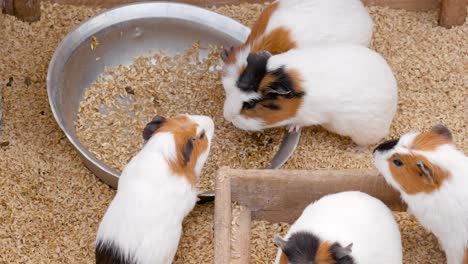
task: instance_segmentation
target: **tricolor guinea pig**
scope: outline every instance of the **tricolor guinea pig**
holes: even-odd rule
[[[334,194],[326,196],[308,206],[297,220],[290,228],[285,238],[275,235],[275,242],[279,248],[275,264],[378,264],[402,264],[402,246],[399,228],[391,212],[381,201],[362,192],[351,191]]]
[[[248,55],[248,64],[241,79],[246,85],[242,96],[227,94],[224,106],[224,116],[237,127],[246,130],[256,131],[274,127],[287,126],[294,128],[315,125],[320,125],[332,132],[349,137],[359,145],[367,145],[375,143],[387,135],[397,108],[397,83],[389,66],[379,54],[364,46],[351,44],[332,44],[328,45],[317,45],[311,48],[299,50],[292,50],[275,56],[265,52]]]
[[[222,81],[227,96],[236,96],[242,99],[249,96],[244,93],[245,83],[240,79],[245,73],[245,68],[248,63],[247,58],[250,53],[257,53],[263,51],[267,51],[273,55],[282,53],[292,49],[299,49],[318,44],[345,43],[351,43],[368,46],[372,36],[373,28],[373,22],[369,14],[360,0],[279,0],[274,2],[266,8],[255,23],[247,40],[242,46],[226,49],[220,54],[224,63]]]
[[[209,117],[202,116],[184,115],[173,118],[165,118],[157,115],[144,129],[143,136],[147,141],[141,151],[126,165],[119,179],[117,192],[101,222],[97,234],[96,249],[95,253],[96,263],[103,264],[119,263],[144,264],[154,263],[163,264],[170,264],[175,256],[182,231],[182,221],[193,208],[197,199],[197,193],[195,187],[195,181],[199,176],[209,153],[210,143],[214,133],[214,123]]]
[[[448,264],[468,264],[468,158],[453,145],[451,131],[442,125],[438,125],[429,131],[422,133],[415,132],[406,134],[397,139],[384,142],[375,149],[374,154],[375,165],[390,185],[399,191],[403,200],[407,203],[410,211],[425,228],[433,233],[439,240],[446,254]]]

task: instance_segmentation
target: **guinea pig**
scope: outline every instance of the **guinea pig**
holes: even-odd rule
[[[378,146],[374,151],[374,160],[376,166],[388,183],[401,193],[402,199],[406,202],[411,213],[423,226],[437,237],[446,255],[448,264],[468,264],[468,158],[452,144],[452,135],[449,129],[441,125],[437,125],[431,130],[423,133],[415,132],[404,134],[400,138],[387,141]]]
[[[402,264],[402,246],[399,228],[390,210],[379,200],[361,192],[352,191],[328,195],[309,205],[298,219],[290,228],[285,238],[275,235],[275,242],[279,248],[276,259],[274,264],[377,264]]]
[[[139,153],[131,159],[124,169],[119,179],[117,192],[101,222],[97,234],[95,257],[96,263],[103,264],[119,263],[132,264],[145,264],[149,263],[170,264],[175,256],[182,231],[182,221],[193,208],[197,199],[195,183],[200,174],[209,153],[210,145],[214,132],[214,125],[212,119],[205,116],[184,115],[173,118],[165,118],[157,115],[144,129],[143,138],[147,141]]]
[[[244,83],[240,80],[248,63],[247,59],[249,54],[266,51],[274,55],[282,53],[292,49],[301,49],[317,44],[350,43],[368,46],[373,33],[373,22],[361,0],[279,0],[274,2],[265,9],[256,21],[246,42],[239,47],[232,47],[221,52],[221,58],[224,63],[222,81],[226,95],[240,97],[242,101],[245,97],[249,98],[248,92],[244,91]]]
[[[310,48],[299,50],[295,49],[279,55],[272,55],[266,52],[248,55],[248,65],[240,81],[248,84],[243,92],[244,96],[233,94],[227,94],[224,106],[224,117],[237,127],[246,130],[257,131],[273,127],[288,126],[292,128],[315,125],[320,125],[332,132],[345,136],[349,136],[357,144],[363,146],[376,143],[387,135],[397,108],[397,84],[391,69],[382,56],[368,48],[360,45],[348,44],[333,44],[328,45],[317,45]]]

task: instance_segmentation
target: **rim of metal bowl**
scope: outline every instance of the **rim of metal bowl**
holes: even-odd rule
[[[47,90],[49,103],[54,117],[56,121],[68,139],[83,158],[90,162],[103,172],[111,175],[118,179],[119,173],[98,159],[83,146],[79,139],[68,130],[65,125],[59,107],[52,97],[52,87],[59,85],[57,79],[63,66],[67,63],[69,58],[82,41],[90,37],[94,34],[116,23],[115,18],[118,18],[118,23],[139,19],[150,18],[173,18],[191,21],[194,19],[201,23],[209,25],[217,30],[222,31],[230,24],[229,28],[235,29],[234,33],[239,36],[244,36],[245,40],[250,33],[250,29],[244,25],[230,18],[206,9],[192,5],[187,4],[164,2],[150,2],[148,3],[137,3],[125,5],[106,10],[87,20],[81,23],[64,37],[57,47],[48,66],[47,83]],[[190,12],[181,12],[181,7],[190,9]]]

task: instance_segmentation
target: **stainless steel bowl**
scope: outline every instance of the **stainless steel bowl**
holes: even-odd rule
[[[199,40],[201,44],[215,44],[227,46],[242,44],[250,32],[249,28],[229,18],[202,8],[184,4],[158,2],[133,4],[115,8],[104,12],[84,22],[67,35],[58,46],[49,65],[47,80],[47,86],[50,105],[56,121],[79,153],[84,163],[92,172],[106,183],[116,188],[119,173],[94,157],[82,144],[76,136],[74,123],[77,117],[77,113],[84,89],[90,86],[104,70],[104,66],[110,67],[122,64],[129,65],[137,55],[147,54],[149,50],[164,49],[169,55],[178,52],[182,52],[194,42]],[[93,37],[97,39],[98,44],[94,49],[90,49]]]
[[[131,64],[136,56],[146,54],[151,50],[163,49],[168,54],[182,52],[194,42],[199,40],[201,45],[214,44],[226,46],[240,45],[247,39],[250,29],[232,19],[199,7],[176,3],[152,2],[134,4],[118,7],[104,12],[82,23],[64,38],[57,48],[49,65],[47,80],[47,86],[50,105],[56,121],[79,153],[84,163],[94,174],[112,187],[117,188],[119,173],[97,159],[84,147],[76,136],[74,123],[77,117],[77,113],[84,89],[90,86],[104,70],[105,67]],[[289,149],[293,146],[293,150],[298,139],[297,134],[293,139],[289,139]],[[279,153],[281,166],[284,162],[284,157],[288,158],[290,153]],[[93,38],[97,41],[97,45],[93,45]]]

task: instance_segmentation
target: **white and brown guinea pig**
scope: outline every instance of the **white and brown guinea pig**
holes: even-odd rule
[[[390,210],[380,200],[361,192],[351,191],[328,195],[309,205],[298,219],[290,228],[286,236],[282,239],[278,234],[275,238],[275,242],[279,248],[276,259],[275,264],[389,264],[402,264],[402,246],[399,228]]]
[[[285,53],[273,56],[265,52],[249,55],[248,62],[242,81],[248,83],[249,97],[243,97],[227,95],[224,110],[225,118],[241,129],[256,131],[279,126],[299,127],[315,125],[320,125],[332,132],[345,136],[349,136],[357,145],[367,145],[376,143],[387,135],[397,108],[397,84],[391,69],[382,56],[368,48],[360,45],[348,44],[332,44],[328,45],[317,45],[310,48],[299,50],[291,50]]]
[[[245,74],[245,68],[248,63],[247,58],[250,53],[255,53],[266,51],[274,55],[282,53],[292,49],[301,49],[317,44],[350,43],[368,46],[373,33],[373,22],[361,0],[279,0],[274,2],[266,8],[255,23],[247,40],[242,46],[226,49],[220,54],[224,63],[222,81],[226,96],[231,97],[236,97],[243,101],[252,99],[248,85],[242,78]]]
[[[424,133],[413,132],[403,135],[398,139],[387,141],[378,146],[374,152],[375,165],[390,185],[399,191],[403,199],[408,205],[410,211],[425,228],[433,233],[439,240],[446,254],[448,264],[468,264],[468,158],[453,145],[451,132],[445,126],[439,125]]]
[[[157,115],[144,129],[143,136],[147,141],[142,149],[125,167],[119,179],[118,189],[116,194],[101,222],[97,233],[96,250],[96,263],[103,264],[119,263],[136,264],[171,264],[176,253],[182,230],[182,221],[193,208],[197,199],[197,193],[195,187],[195,181],[199,176],[209,153],[210,143],[214,133],[214,124],[210,117],[203,116],[184,115],[173,118],[165,118]]]

